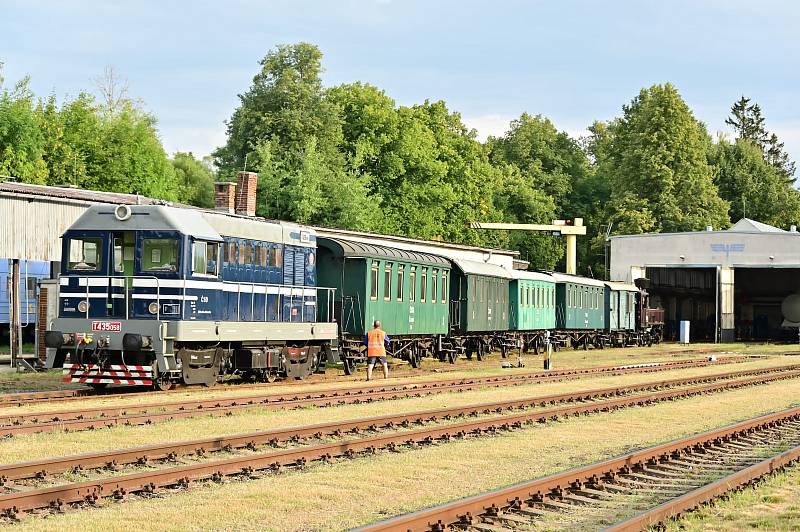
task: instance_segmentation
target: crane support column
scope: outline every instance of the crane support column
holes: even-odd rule
[[[566,274],[572,275],[576,275],[577,271],[577,235],[572,234],[564,235],[566,243]]]

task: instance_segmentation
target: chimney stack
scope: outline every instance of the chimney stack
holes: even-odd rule
[[[235,200],[235,209],[236,213],[248,216],[255,216],[256,206],[256,196],[258,173],[242,171],[237,173],[238,184],[236,189]]]
[[[236,197],[236,190],[237,184],[232,182],[215,182],[215,210],[231,214],[234,213]]]

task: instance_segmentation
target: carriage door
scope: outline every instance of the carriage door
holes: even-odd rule
[[[109,281],[107,307],[111,310],[110,316],[120,318],[128,318],[131,310],[132,300],[130,296],[134,264],[135,235],[133,231],[113,232],[113,269]]]

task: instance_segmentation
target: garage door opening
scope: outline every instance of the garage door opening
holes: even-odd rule
[[[736,339],[746,341],[759,341],[772,340],[798,342],[798,329],[782,327],[784,320],[780,306],[787,296],[800,292],[800,268],[746,268],[736,267],[734,290]]]
[[[716,328],[718,324],[716,312],[717,304],[717,268],[684,268],[646,267],[646,275],[651,283],[649,290],[652,303],[665,309],[665,327],[664,336],[666,340],[678,340],[680,321],[690,321],[690,334],[692,342],[703,341],[714,342]]]

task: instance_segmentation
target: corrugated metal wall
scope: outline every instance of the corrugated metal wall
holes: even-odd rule
[[[34,199],[30,196],[15,196],[0,193],[0,257],[50,261],[60,261],[60,237],[64,232],[88,207],[88,203],[73,201],[58,201]]]

